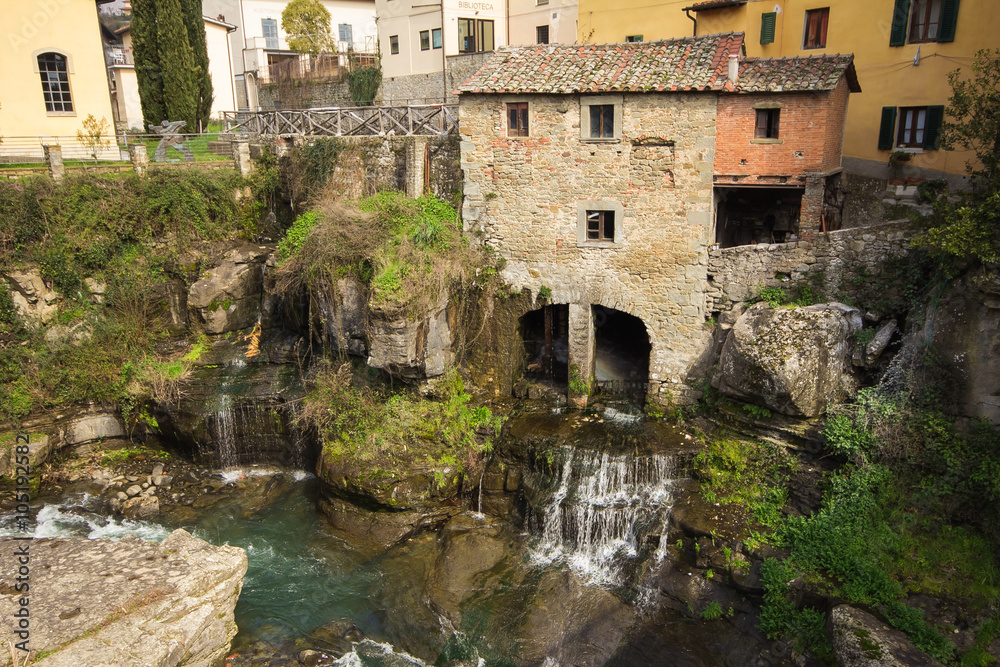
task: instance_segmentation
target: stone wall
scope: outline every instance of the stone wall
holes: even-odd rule
[[[508,261],[503,273],[514,289],[530,290],[535,295],[543,286],[551,289],[551,303],[606,306],[640,317],[647,329],[652,347],[650,363],[650,398],[687,403],[693,394],[683,381],[703,346],[708,250],[711,221],[716,105],[715,94],[614,95],[621,140],[595,142],[581,139],[581,96],[536,96],[521,98],[529,103],[530,137],[507,138],[505,96],[462,95],[460,106],[460,127],[465,188],[464,220],[468,233],[497,250]],[[582,229],[587,209],[611,211],[616,215],[614,242],[594,243],[586,241]]]
[[[347,77],[340,79],[323,79],[262,85],[258,92],[258,99],[262,110],[283,109],[302,109],[334,105],[351,106],[355,104],[351,99]]]
[[[909,221],[896,221],[868,226],[845,229],[816,236],[813,240],[781,244],[761,244],[710,251],[705,311],[709,313],[727,311],[755,296],[759,287],[789,287],[803,283],[816,283],[829,295],[835,295],[842,286],[843,279],[864,267],[870,275],[876,273],[879,264],[888,257],[907,255],[911,239],[917,233]]]
[[[493,52],[447,56],[447,81],[442,80],[441,71],[384,78],[380,88],[379,99],[381,104],[410,104],[439,103],[446,97],[451,102],[455,101],[454,91],[477,71]]]

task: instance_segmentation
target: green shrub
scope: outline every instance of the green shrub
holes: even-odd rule
[[[708,604],[701,614],[701,617],[705,620],[712,621],[720,619],[723,616],[724,612],[721,606],[718,602],[713,601]]]
[[[771,308],[776,308],[788,302],[788,296],[784,289],[779,287],[767,287],[760,285],[757,291],[757,295],[755,301],[762,301],[768,303]]]

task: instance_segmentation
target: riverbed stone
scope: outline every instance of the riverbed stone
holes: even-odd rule
[[[754,305],[741,316],[730,332],[722,351],[719,374],[713,382],[721,392],[729,396],[761,405],[787,415],[811,417],[823,414],[829,405],[845,398],[850,386],[848,371],[849,336],[861,323],[860,312],[840,304],[823,304],[801,308],[772,308],[763,302]]]
[[[150,495],[144,495],[131,498],[121,503],[120,508],[120,512],[127,518],[135,520],[148,520],[156,517],[159,513],[159,501],[157,497]]]
[[[122,667],[208,667],[222,663],[236,630],[233,612],[247,566],[246,552],[234,546],[215,547],[178,529],[160,544],[149,544],[130,535],[117,542],[79,538],[36,539],[29,543],[31,572],[30,619],[30,649],[52,653],[34,664],[44,667],[72,667],[107,665]],[[16,560],[6,557],[0,564],[0,637],[11,638],[11,623],[22,596],[15,591]],[[0,552],[9,554],[26,544],[10,538],[0,538]]]

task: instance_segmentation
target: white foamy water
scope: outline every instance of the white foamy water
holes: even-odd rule
[[[642,556],[640,546],[645,543],[645,536],[658,534],[661,542],[653,555],[659,561],[666,553],[666,532],[673,500],[672,491],[674,466],[672,457],[663,455],[636,456],[577,450],[564,448],[563,462],[555,490],[543,510],[542,535],[532,554],[534,563],[546,565],[561,561],[593,583],[614,585],[620,583],[624,562]]]
[[[390,644],[377,642],[366,639],[353,645],[353,650],[340,658],[332,664],[338,667],[380,667],[385,664],[387,659],[391,658],[394,666],[428,667],[426,663],[405,653],[396,653],[394,649]],[[484,661],[480,660],[479,667],[485,667]]]
[[[134,535],[148,542],[160,542],[171,532],[158,524],[135,520],[107,517],[90,509],[95,499],[85,493],[82,497],[67,499],[57,504],[46,504],[35,512],[35,529],[31,536],[38,538],[67,537],[86,537],[90,539],[103,539],[118,540],[127,535]],[[15,527],[13,517],[0,517],[0,536],[21,536],[26,535]]]

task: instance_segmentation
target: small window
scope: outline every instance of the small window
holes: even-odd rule
[[[389,37],[390,47],[390,54],[393,55],[399,54],[399,40],[398,35],[392,35]]]
[[[339,41],[349,44],[353,44],[353,29],[351,24],[339,24],[338,29]]]
[[[536,26],[536,43],[541,44],[549,44],[549,25],[544,25],[542,26]]]
[[[67,61],[66,56],[58,53],[48,52],[37,56],[38,70],[40,74],[45,105],[47,113],[70,113],[74,112],[69,83]]]
[[[516,103],[507,103],[508,128],[507,137],[525,137],[529,136],[528,106],[528,102],[520,102]]]
[[[941,15],[942,0],[913,0],[910,17],[909,43],[915,43],[932,42],[937,41]]]
[[[586,215],[587,226],[586,229],[586,240],[598,242],[614,242],[615,236],[615,211],[607,210],[587,210]]]
[[[756,109],[755,138],[760,139],[778,139],[780,109],[774,108],[767,109]]]
[[[271,50],[275,50],[279,48],[278,28],[277,20],[273,19],[261,19],[262,29],[262,33],[265,40],[265,48]]]
[[[899,122],[896,146],[910,148],[923,148],[927,123],[927,107],[904,107],[899,109]]]
[[[806,12],[805,27],[805,31],[803,43],[803,48],[807,49],[814,48],[826,48],[827,27],[829,18],[829,8],[809,10]]]
[[[614,138],[614,105],[610,104],[590,105],[590,138]]]
[[[777,16],[776,12],[768,12],[761,15],[761,25],[760,44],[770,44],[774,42],[775,35],[776,19]]]
[[[429,31],[425,30],[419,32],[420,49],[423,51],[430,50],[430,35]]]
[[[461,53],[467,53],[490,52],[494,50],[494,20],[458,18],[459,48]]]
[[[549,0],[536,0],[536,5],[538,6],[547,5],[549,4]]]
[[[431,30],[432,36],[432,48],[437,49],[442,48],[442,32],[441,28],[436,28]]]
[[[642,42],[643,40],[643,35],[639,34],[640,35],[630,35],[626,36],[626,42]]]

